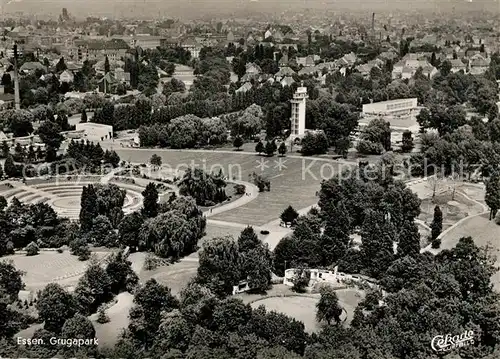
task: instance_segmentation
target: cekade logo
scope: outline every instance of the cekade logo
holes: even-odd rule
[[[471,329],[470,331],[466,331],[459,335],[452,336],[451,334],[442,335],[438,335],[433,338],[431,344],[432,349],[437,352],[445,352],[450,351],[456,348],[463,347],[469,345],[474,345],[474,333]]]

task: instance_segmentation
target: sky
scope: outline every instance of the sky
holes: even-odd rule
[[[386,10],[437,9],[443,11],[455,8],[465,9],[470,8],[476,10],[484,8],[500,14],[500,0],[471,0],[445,0],[310,0],[259,0],[251,2],[250,0],[12,0],[0,0],[10,2],[5,8],[7,13],[14,11],[20,11],[37,14],[59,14],[64,6],[71,14],[83,17],[91,15],[108,16],[112,15],[129,17],[133,15],[153,17],[198,17],[204,15],[228,14],[234,12],[256,11],[271,12],[279,12],[290,9],[311,8],[321,8],[351,10],[382,11]]]

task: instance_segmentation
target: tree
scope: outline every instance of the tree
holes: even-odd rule
[[[406,256],[410,256],[414,257],[420,255],[420,235],[417,226],[414,221],[405,221],[405,222],[399,234],[398,251],[397,249],[398,256],[402,257]]]
[[[60,73],[66,70],[67,68],[66,64],[65,63],[64,57],[61,57],[56,65],[56,72]]]
[[[57,151],[59,148],[64,138],[60,133],[62,130],[59,124],[55,122],[51,121],[45,121],[39,126],[38,133],[42,142],[46,144],[49,147]]]
[[[158,214],[158,191],[154,182],[150,182],[146,187],[142,194],[144,199],[143,204],[142,214],[149,218],[156,217]]]
[[[67,319],[62,328],[61,336],[64,338],[73,339],[95,339],[95,329],[92,323],[89,319],[84,316],[80,314],[76,314],[74,317]]]
[[[14,137],[20,137],[30,135],[33,131],[33,127],[34,115],[30,111],[26,110],[8,110],[3,112],[4,118],[4,122],[12,133]]]
[[[12,155],[9,154],[6,159],[4,165],[4,172],[6,177],[8,178],[17,177],[19,174],[19,172],[14,162]]]
[[[307,268],[302,267],[295,269],[294,275],[292,279],[293,285],[292,290],[295,292],[300,293],[304,293],[309,284],[310,278],[310,272]]]
[[[79,280],[74,291],[74,295],[78,308],[78,312],[87,316],[96,312],[100,305],[112,298],[111,285],[112,285],[111,280],[103,267],[93,258],[92,258],[83,276]]]
[[[285,143],[286,142],[281,142],[281,143],[278,149],[278,153],[282,156],[286,156],[285,155],[287,152],[287,147]]]
[[[490,178],[486,183],[486,187],[485,202],[490,208],[489,220],[495,219],[496,214],[500,208],[500,176],[495,173]]]
[[[93,185],[92,184],[83,187],[81,198],[81,207],[79,216],[81,228],[83,232],[89,232],[92,228],[94,218],[96,218],[98,214],[97,199],[97,194]]]
[[[16,269],[12,261],[0,261],[0,294],[7,296],[8,303],[11,303],[18,299],[19,290],[20,291],[24,289],[25,285],[22,280],[23,272]],[[1,253],[2,255],[5,253]]]
[[[366,274],[374,278],[378,278],[385,272],[392,262],[394,257],[393,243],[397,240],[394,226],[385,217],[385,213],[368,209],[363,222],[361,233],[361,254],[366,267]]]
[[[156,154],[153,154],[151,157],[150,162],[153,167],[158,168],[162,166],[162,161],[161,157]]]
[[[268,141],[265,146],[265,152],[267,156],[274,156],[274,152],[276,151],[276,145],[274,141]]]
[[[442,231],[443,221],[443,214],[439,206],[435,206],[434,211],[434,215],[433,220],[431,224],[431,236],[432,244],[433,248],[438,248],[440,244],[440,242],[438,238]]]
[[[248,226],[241,232],[238,238],[238,248],[239,252],[245,253],[258,247],[262,244],[262,243],[255,232],[255,231],[252,226]]]
[[[83,109],[82,110],[80,123],[84,123],[88,122],[87,115],[85,108]]]
[[[108,258],[106,268],[106,273],[110,280],[110,289],[112,293],[117,294],[123,291],[127,290],[132,291],[138,283],[138,278],[136,274],[131,267],[131,263],[124,254],[122,250],[121,252],[115,253]]]
[[[298,212],[291,206],[288,206],[282,213],[280,217],[281,219],[285,224],[286,225],[289,223],[293,225],[295,224],[297,219],[299,216]]]
[[[39,253],[39,249],[38,245],[34,242],[31,242],[26,248],[26,255],[29,256],[34,256],[38,254]]]
[[[103,324],[109,322],[110,320],[107,314],[106,313],[106,309],[105,305],[101,305],[98,310],[98,316],[97,321],[99,324]]]
[[[316,306],[317,311],[316,314],[316,320],[319,322],[326,321],[329,326],[333,319],[338,324],[341,322],[340,317],[342,313],[342,309],[339,303],[337,295],[335,291],[332,287],[328,286],[324,286],[320,288],[320,299]]]
[[[327,153],[329,146],[328,139],[324,133],[320,132],[315,134],[308,132],[303,138],[301,144],[302,146],[301,153],[306,156],[321,154]]]
[[[241,277],[239,264],[240,258],[237,245],[232,238],[224,237],[226,238],[215,238],[211,241],[204,243],[199,255],[199,268],[198,266],[196,281],[210,289],[214,293],[221,297],[231,294],[234,285],[237,285]]]
[[[255,150],[259,155],[265,151],[265,148],[263,143],[259,139],[259,141],[256,145]]]
[[[134,338],[138,339],[144,345],[146,349],[150,347],[154,340],[161,321],[161,313],[171,311],[178,308],[179,304],[177,298],[172,295],[169,287],[160,284],[154,279],[150,279],[142,286],[137,290],[134,296],[134,301],[135,307],[131,308],[130,317],[129,329]]]
[[[401,148],[402,152],[407,153],[412,151],[414,147],[413,139],[411,131],[407,130],[405,130],[402,135],[402,143]]]
[[[72,295],[65,290],[58,284],[49,283],[42,291],[36,304],[40,319],[44,322],[44,329],[56,333],[60,333],[65,321],[70,318],[73,317],[76,312],[76,304]]]
[[[104,71],[106,75],[109,71],[110,73],[110,65],[109,60],[107,54],[105,57],[104,66]]]
[[[144,222],[144,218],[140,212],[133,212],[126,215],[121,221],[119,225],[118,230],[120,241],[121,246],[129,246],[131,251],[135,251],[139,245],[139,238],[140,230]]]
[[[236,136],[233,142],[233,146],[239,150],[240,150],[241,146],[243,146],[244,143],[242,137],[238,136]]]

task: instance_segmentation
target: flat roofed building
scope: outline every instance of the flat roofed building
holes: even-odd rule
[[[76,124],[76,131],[83,131],[83,138],[90,141],[101,141],[108,140],[113,138],[113,127],[109,125],[105,125],[91,122],[84,123],[80,123]]]
[[[376,115],[395,116],[399,116],[408,115],[418,108],[417,98],[409,98],[407,99],[401,99],[378,102],[363,105],[362,114],[365,115]]]

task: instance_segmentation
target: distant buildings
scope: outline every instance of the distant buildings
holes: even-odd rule
[[[125,56],[130,47],[123,39],[113,39],[108,41],[102,40],[89,40],[91,41],[79,40],[75,41],[75,45],[77,48],[77,61],[82,62],[86,60],[91,60],[104,61],[106,56],[107,56],[110,61],[115,60],[119,60]]]

